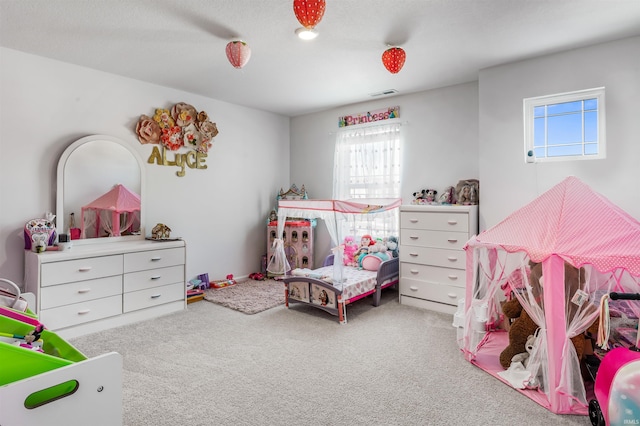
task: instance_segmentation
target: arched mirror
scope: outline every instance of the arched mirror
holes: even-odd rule
[[[57,204],[56,221],[58,234],[70,234],[74,242],[102,242],[144,238],[145,225],[143,216],[145,184],[144,164],[138,153],[125,142],[117,138],[104,135],[91,135],[78,140],[70,145],[63,153],[58,163],[57,176]]]

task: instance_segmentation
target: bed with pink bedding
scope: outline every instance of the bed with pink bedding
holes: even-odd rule
[[[378,306],[380,302],[381,291],[385,288],[398,284],[399,274],[399,258],[393,258],[381,263],[376,271],[371,271],[349,266],[344,266],[342,283],[333,283],[333,265],[329,265],[313,270],[293,270],[291,274],[282,279],[285,284],[285,303],[287,307],[296,303],[310,305],[327,312],[338,317],[340,323],[344,325],[347,321],[346,312],[346,305],[373,294],[373,305]]]

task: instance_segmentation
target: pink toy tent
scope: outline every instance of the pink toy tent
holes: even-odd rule
[[[513,213],[500,223],[471,239],[465,247],[467,255],[467,288],[465,300],[464,332],[459,342],[466,359],[558,414],[587,414],[587,394],[580,370],[580,364],[570,338],[584,332],[598,317],[601,296],[611,291],[638,292],[640,288],[640,223],[575,177],[569,177],[527,205]],[[501,320],[501,302],[507,294],[517,297],[523,307],[540,328],[526,367],[513,365],[506,371],[499,362],[499,355],[508,344],[508,334],[497,327]],[[578,268],[578,290],[569,294],[565,290],[565,263]],[[529,279],[530,262],[542,263],[542,295],[537,287],[533,288]],[[638,306],[629,306],[636,316],[640,313]]]
[[[94,238],[104,236],[120,236],[124,233],[131,233],[140,229],[140,196],[129,190],[123,185],[117,184],[109,191],[100,197],[88,204],[82,207],[82,216],[81,220],[82,224],[82,238]]]

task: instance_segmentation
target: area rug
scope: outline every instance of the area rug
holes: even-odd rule
[[[209,289],[205,291],[204,299],[210,302],[214,303],[248,314],[255,314],[277,306],[284,304],[285,299],[284,292],[284,285],[283,281],[269,280],[260,281],[248,280],[234,285],[217,289]]]

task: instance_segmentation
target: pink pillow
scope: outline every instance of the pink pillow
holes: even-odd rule
[[[382,262],[382,260],[380,257],[373,255],[366,255],[362,260],[362,268],[366,270],[373,271],[377,271],[379,266]]]

